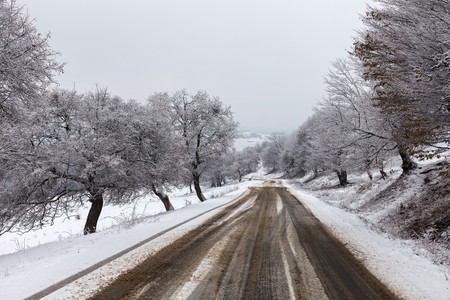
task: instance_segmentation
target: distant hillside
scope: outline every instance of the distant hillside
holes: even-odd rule
[[[243,131],[239,132],[238,137],[235,141],[235,150],[240,151],[248,147],[254,146],[268,140],[269,134],[259,133],[254,132],[250,131]]]

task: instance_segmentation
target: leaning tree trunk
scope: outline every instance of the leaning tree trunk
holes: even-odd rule
[[[242,177],[242,172],[239,171],[239,170],[237,171],[238,175],[239,183],[242,182],[242,179],[243,175]]]
[[[335,170],[336,173],[338,177],[340,186],[346,186],[348,183],[347,175],[347,171],[345,170]]]
[[[200,183],[200,175],[196,174],[198,173],[194,171],[193,176],[193,180],[194,188],[196,192],[196,194],[198,198],[201,202],[205,201],[206,199],[201,190]]]
[[[92,193],[89,202],[91,202],[91,207],[85,224],[84,231],[84,235],[90,234],[96,232],[97,223],[102,210],[103,204],[103,194],[101,193]]]
[[[174,210],[174,208],[171,203],[169,199],[169,196],[163,192],[158,190],[155,185],[152,185],[152,190],[157,197],[162,201],[167,212],[168,211]]]
[[[365,169],[368,176],[371,182],[373,180],[373,176],[370,170],[371,166],[371,161],[369,160],[367,160],[365,165]]]
[[[399,145],[398,150],[399,154],[402,160],[402,167],[404,174],[408,174],[411,171],[417,168],[417,164],[413,161],[407,151],[407,150],[400,146]]]

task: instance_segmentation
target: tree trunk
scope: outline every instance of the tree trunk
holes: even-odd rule
[[[90,234],[96,232],[97,223],[102,210],[103,204],[103,197],[102,193],[94,193],[89,200],[91,203],[91,207],[85,224],[84,231],[84,235]]]
[[[347,175],[347,171],[345,170],[335,170],[336,173],[338,177],[340,186],[346,186],[348,184]]]
[[[222,187],[223,184],[225,184],[225,181],[223,176],[219,175],[217,175],[213,180],[212,187]]]
[[[366,164],[365,168],[368,176],[371,182],[373,180],[373,176],[370,170],[371,166],[371,162],[370,160],[366,160]]]
[[[206,200],[206,199],[201,190],[200,183],[200,177],[194,170],[193,176],[193,180],[194,188],[196,192],[198,199],[202,202]]]
[[[174,210],[174,208],[171,203],[168,195],[161,191],[158,191],[155,185],[152,185],[152,190],[157,197],[161,200],[167,212],[168,211]]]
[[[405,174],[409,174],[409,172],[417,168],[417,164],[413,161],[412,160],[410,156],[404,148],[399,146],[398,151],[400,156],[402,160],[402,167],[403,171]]]

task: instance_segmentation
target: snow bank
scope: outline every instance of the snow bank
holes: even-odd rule
[[[314,215],[337,237],[342,241],[353,254],[365,264],[372,273],[399,295],[408,299],[450,299],[450,270],[448,266],[440,266],[432,263],[429,259],[419,255],[413,250],[418,246],[412,241],[393,239],[386,235],[370,229],[368,224],[354,214],[348,212],[323,202],[317,198],[294,186],[287,184],[295,196],[311,210]]]
[[[21,299],[32,295],[64,279],[88,268],[148,238],[156,235],[199,215],[203,215],[153,240],[132,252],[131,256],[124,256],[111,265],[101,268],[92,278],[79,280],[50,298],[59,299],[71,294],[81,295],[81,290],[87,295],[92,288],[98,288],[106,279],[111,280],[112,276],[117,276],[119,272],[139,262],[139,258],[143,258],[159,248],[169,243],[216,213],[218,208],[227,204],[256,183],[249,181],[233,186],[227,186],[217,189],[206,190],[205,193],[210,199],[202,203],[191,203],[196,201],[193,195],[180,195],[172,200],[175,207],[186,206],[174,211],[161,213],[141,219],[139,224],[119,223],[108,229],[102,229],[95,234],[85,236],[78,235],[63,239],[58,238],[58,229],[60,234],[62,229],[57,226],[47,227],[34,234],[38,236],[48,236],[53,241],[39,246],[0,256],[0,299]],[[133,210],[133,207],[121,207],[120,211],[113,207],[105,208],[103,219],[117,221],[117,212]],[[82,230],[82,226],[77,229]]]

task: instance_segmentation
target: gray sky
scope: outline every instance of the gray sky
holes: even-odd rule
[[[323,97],[323,79],[334,59],[345,56],[345,51],[350,49],[355,31],[362,26],[358,15],[364,13],[366,5],[364,0],[320,0],[316,1],[296,0],[133,0],[126,1],[108,0],[17,0],[18,5],[25,5],[40,32],[52,32],[51,46],[62,54],[60,60],[67,63],[64,74],[57,79],[64,88],[76,88],[80,93],[93,89],[96,84],[108,87],[111,93],[118,95],[125,99],[135,99],[143,103],[153,92],[164,91],[172,92],[184,88],[193,93],[200,89],[208,91],[210,95],[219,96],[223,102],[231,106],[236,118],[244,129],[295,129],[311,114],[313,105]]]

